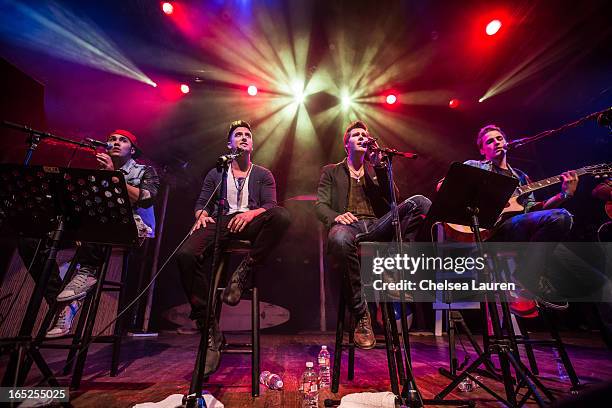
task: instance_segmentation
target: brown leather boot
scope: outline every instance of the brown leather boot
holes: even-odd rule
[[[375,347],[376,341],[374,333],[372,327],[370,315],[368,310],[366,308],[366,311],[360,319],[356,322],[356,326],[354,332],[354,340],[355,346],[361,349],[371,349]]]

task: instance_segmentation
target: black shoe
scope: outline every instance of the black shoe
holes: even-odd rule
[[[224,337],[219,328],[218,324],[215,320],[209,330],[208,342],[205,366],[204,371],[204,376],[207,377],[211,375],[218,370],[221,358],[221,352],[225,343]],[[197,326],[201,329],[203,325],[201,321],[197,320]]]
[[[242,292],[246,287],[248,278],[253,265],[253,259],[247,256],[234,272],[223,293],[222,298],[223,302],[231,306],[234,306],[238,304],[241,298]]]
[[[533,299],[537,303],[539,307],[543,307],[549,309],[562,311],[568,309],[569,305],[568,301],[560,295],[547,277],[540,276],[536,284],[532,282],[530,286],[527,280],[518,281],[525,290]]]

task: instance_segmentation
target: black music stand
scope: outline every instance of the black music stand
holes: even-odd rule
[[[551,402],[555,397],[518,358],[518,349],[513,335],[508,304],[504,301],[505,294],[499,293],[505,325],[510,332],[507,339],[503,335],[495,297],[486,294],[484,305],[490,314],[493,330],[493,337],[489,342],[487,349],[482,352],[479,357],[451,382],[446,388],[436,395],[435,400],[441,400],[453,390],[462,381],[468,377],[495,398],[509,407],[518,407],[523,405],[532,393],[539,407],[544,406],[544,402],[537,389],[539,388]],[[455,162],[451,166],[431,208],[428,215],[432,222],[446,222],[470,226],[473,232],[478,252],[484,257],[484,250],[480,233],[480,227],[489,228],[494,227],[502,211],[518,184],[517,179],[467,165]],[[482,364],[488,364],[493,354],[497,354],[499,358],[506,399],[501,396],[471,375]],[[519,388],[514,387],[515,383],[510,370],[510,365],[530,391],[517,403],[516,399]],[[493,274],[485,267],[483,278],[490,283],[497,270],[494,263]],[[485,318],[484,331],[487,326]]]
[[[14,237],[49,238],[49,252],[41,274],[37,281],[18,334],[17,338],[1,339],[2,343],[14,345],[9,363],[2,381],[2,386],[23,386],[29,370],[29,364],[24,362],[25,356],[32,359],[51,386],[60,386],[37,347],[33,344],[32,333],[61,241],[66,240],[72,241],[76,240],[103,244],[130,246],[138,244],[138,233],[134,220],[123,174],[118,171],[76,169],[40,166],[27,167],[11,164],[0,164],[0,234]]]
[[[406,299],[402,291],[400,294],[400,315],[402,331],[402,342],[400,342],[398,330],[394,320],[393,299],[383,298],[381,302],[381,308],[391,386],[392,392],[396,395],[396,399],[400,404],[415,408],[427,405],[462,406],[474,407],[474,403],[470,400],[435,400],[423,398],[417,384],[412,368],[407,320],[405,303]],[[393,234],[393,240],[397,245],[398,252],[401,253],[403,245],[401,231],[401,221],[399,215],[392,162],[395,156],[413,159],[417,158],[417,154],[400,152],[394,149],[375,147],[370,147],[371,150],[381,152],[386,165],[388,184],[388,188],[392,218]],[[399,386],[401,382],[401,390]]]

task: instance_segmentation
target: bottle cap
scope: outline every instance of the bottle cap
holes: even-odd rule
[[[326,350],[328,348],[326,347],[328,346],[324,345],[323,344],[322,349]]]
[[[311,368],[314,366],[313,362],[306,362],[306,367]]]

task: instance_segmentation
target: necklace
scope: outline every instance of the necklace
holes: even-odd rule
[[[236,188],[237,192],[237,207],[240,208],[240,204],[241,202],[243,189],[247,179],[249,176],[253,165],[249,165],[249,167],[244,177],[233,177],[234,184]],[[232,176],[234,176],[234,172],[232,167],[231,172],[232,172]]]
[[[353,169],[351,165],[347,163],[350,174],[352,178],[356,179],[359,184],[361,178],[364,174],[364,168],[363,164],[359,171]]]

